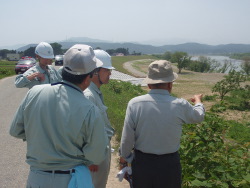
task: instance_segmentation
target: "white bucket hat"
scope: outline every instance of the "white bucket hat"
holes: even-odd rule
[[[98,59],[97,59],[91,46],[86,45],[82,44],[77,44],[68,49],[64,56],[64,62],[63,66],[65,71],[71,74],[76,75],[81,75],[89,73],[95,69],[103,65],[103,63]]]
[[[178,78],[178,76],[175,72],[174,73],[170,62],[165,60],[158,60],[151,63],[148,68],[148,74],[143,83],[150,84],[167,83],[172,82]]]

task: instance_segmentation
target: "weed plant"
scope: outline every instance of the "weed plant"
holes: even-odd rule
[[[14,72],[16,62],[14,61],[7,61],[4,60],[0,61],[0,79],[2,79],[2,78],[10,76],[15,75],[15,70]]]
[[[5,77],[11,76],[16,74],[14,70],[14,67],[10,66],[12,67],[0,67],[0,79],[4,78]]]

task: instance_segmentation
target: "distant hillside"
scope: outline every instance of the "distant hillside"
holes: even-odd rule
[[[241,53],[245,53],[250,52],[250,44],[236,44],[214,45],[210,45],[195,43],[187,43],[175,45],[171,45],[157,46],[139,44],[131,43],[122,43],[100,42],[93,42],[71,41],[71,42],[67,40],[67,42],[57,42],[61,44],[63,49],[67,49],[74,45],[75,44],[86,44],[91,46],[95,48],[99,47],[104,50],[110,49],[123,48],[128,48],[130,53],[137,52],[137,53],[141,52],[143,54],[161,54],[166,52],[167,51],[173,52],[178,51],[182,51],[186,52],[191,55],[200,54],[208,55],[209,54],[215,54],[213,55],[220,54]],[[23,51],[27,49],[32,46],[32,47],[37,45],[35,44],[30,44],[17,49],[17,51]],[[73,39],[76,40],[77,38]]]

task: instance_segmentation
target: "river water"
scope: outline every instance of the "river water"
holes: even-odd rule
[[[228,67],[228,69],[224,72],[227,73],[229,72],[231,68],[237,71],[241,71],[242,70],[241,66],[243,61],[241,60],[232,59],[226,56],[208,56],[202,55],[205,57],[210,58],[217,61],[218,62],[220,66],[217,69],[221,68],[225,63],[231,63],[232,66]],[[200,57],[198,56],[192,56],[191,60],[196,60]]]

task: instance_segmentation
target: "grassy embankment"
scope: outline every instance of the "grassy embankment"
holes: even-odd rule
[[[1,79],[8,76],[15,75],[15,71],[14,70],[16,62],[17,61],[11,61],[1,60],[0,63],[0,79]]]

